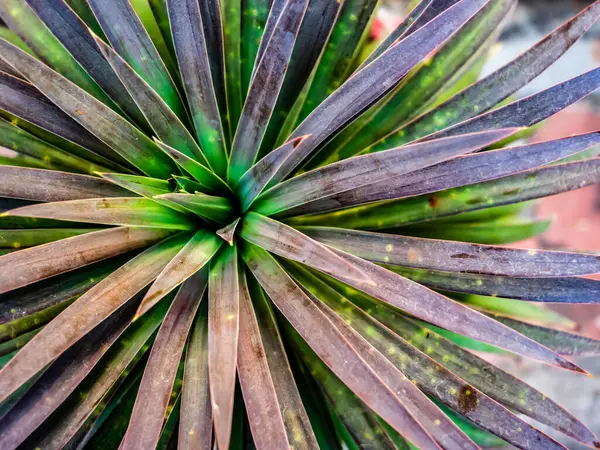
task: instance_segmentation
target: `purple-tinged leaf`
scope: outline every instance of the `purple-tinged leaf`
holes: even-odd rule
[[[136,249],[145,247],[169,236],[173,231],[161,229],[127,228],[123,227],[108,229],[66,239],[8,254],[0,257],[0,294],[92,263]]]
[[[268,154],[250,168],[240,179],[237,184],[236,192],[241,200],[242,211],[247,211],[254,201],[261,193],[285,161],[291,151],[299,147],[306,138],[305,136],[294,139],[285,143],[281,146]]]
[[[20,445],[77,387],[89,373],[104,354],[126,328],[132,316],[135,306],[128,305],[115,313],[78,342],[53,363],[27,393],[0,423],[0,446],[4,449],[13,449]]]
[[[211,75],[211,63],[204,31],[204,22],[199,3],[194,0],[169,0],[167,5],[173,39],[181,74],[198,140],[204,155],[217,175],[221,177],[226,177],[227,163],[224,134],[215,89]]]
[[[162,242],[150,248],[121,267],[88,291],[50,323],[43,328],[0,372],[0,402],[6,399],[22,385],[44,367],[66,351],[123,305],[153,280],[189,239],[188,235],[182,234]]]
[[[424,392],[438,399],[477,425],[521,448],[539,449],[552,448],[564,448],[548,437],[534,428],[491,399],[488,395],[527,414],[529,405],[520,403],[524,399],[540,407],[536,410],[548,412],[536,415],[553,424],[565,425],[560,430],[571,429],[577,437],[588,439],[594,435],[565,410],[529,386],[422,326],[386,305],[364,295],[330,278],[325,278],[324,283],[339,292],[329,298],[332,308],[397,367]]]
[[[263,55],[257,63],[236,131],[232,146],[228,171],[228,180],[236,184],[244,173],[251,168],[254,163],[269,122],[277,101],[287,71],[298,33],[308,5],[308,0],[289,0],[285,4],[267,44]]]
[[[410,36],[390,48],[368,66],[351,77],[310,114],[294,132],[290,138],[311,135],[301,149],[290,156],[274,178],[279,182],[288,175],[321,144],[325,142],[397,85],[405,76],[410,71],[428,55],[454,34],[482,7],[490,0],[462,0]]]
[[[564,54],[593,24],[600,16],[600,3],[595,2],[572,19],[559,27],[517,58],[487,77],[462,91],[438,107],[416,119],[400,130],[396,130],[371,147],[368,151],[375,151],[400,145],[431,134],[439,130],[471,118],[486,111],[500,103],[538,76]]]
[[[493,129],[500,129],[510,127],[530,127],[548,118],[592,93],[600,87],[600,67],[579,76],[537,93],[485,114],[480,115],[422,139],[429,140]]]
[[[77,443],[93,425],[96,420],[105,409],[116,390],[122,386],[126,378],[149,348],[153,336],[161,324],[169,307],[169,302],[164,302],[144,318],[129,325],[123,333],[94,368],[90,374],[61,406],[58,413],[43,425],[44,435],[35,443],[36,447],[45,448],[58,448]]]
[[[216,234],[220,237],[231,246],[234,244],[236,233],[237,227],[241,219],[240,217],[239,217],[226,226],[216,231]]]
[[[19,217],[33,217],[89,223],[97,223],[109,225],[119,225],[186,230],[195,228],[193,222],[186,216],[149,199],[138,197],[109,197],[36,204],[15,209],[1,214],[0,217],[6,216]]]
[[[239,346],[237,356],[237,367],[238,375],[254,443],[258,450],[267,450],[281,446],[290,447],[275,388],[262,341],[259,327],[246,281],[245,272],[240,271],[240,307],[239,330]]]
[[[173,302],[159,330],[151,351],[144,373],[126,434],[120,448],[124,449],[142,449],[155,448],[160,438],[161,431],[179,364],[190,329],[206,288],[208,279],[207,270],[201,270],[182,285]]]
[[[131,4],[129,0],[87,0],[109,42],[116,51],[160,96],[180,119],[185,121],[187,116],[186,112],[176,87],[161,57]]]
[[[306,241],[314,241],[296,230],[270,219],[252,213],[246,217],[240,234],[242,238],[273,253],[308,265],[408,313],[446,329],[546,363],[574,371],[583,372],[580,368],[526,337],[478,312],[379,266],[338,250],[331,250],[364,276],[360,279],[348,275],[344,266],[321,259],[324,252],[321,246],[313,246],[313,252],[320,257],[308,259],[302,257],[303,247]]]
[[[198,230],[185,246],[169,263],[159,275],[146,294],[136,313],[136,319],[145,313],[178,286],[203,268],[211,259],[221,246],[223,242],[217,235],[211,232],[203,230]]]
[[[366,185],[379,182],[384,183],[388,180],[450,159],[459,155],[475,152],[515,133],[518,129],[501,130],[464,135],[401,147],[383,152],[354,157],[310,171],[279,184],[261,195],[254,206],[254,210],[265,215],[272,215],[307,203]]]
[[[295,449],[302,450],[318,450],[319,446],[300,396],[287,356],[278,327],[273,309],[263,290],[253,277],[249,276],[247,280],[260,332],[262,342],[268,362],[272,380],[277,394],[280,411],[283,418],[286,429],[288,441],[293,443]]]
[[[4,73],[0,72],[0,108],[15,116],[20,118],[94,153],[105,157],[112,158],[121,163],[127,164],[126,160],[80,125],[50,101],[31,84]]]
[[[288,226],[255,213],[251,212],[244,217],[240,231],[241,237],[261,247],[263,242],[271,246],[277,241],[277,251],[273,252],[281,256],[301,262],[310,266],[321,267],[334,267],[339,273],[343,273],[345,277],[353,279],[358,283],[368,283],[369,280],[366,275],[325,246]]]
[[[363,338],[358,330],[353,329],[349,324],[359,328],[352,320],[346,323],[340,315],[339,302],[330,298],[331,295],[335,299],[340,298],[339,294],[305,269],[299,267],[292,275],[300,284],[307,295],[329,319],[356,351],[391,390],[398,395],[402,403],[414,418],[428,430],[436,441],[445,449],[479,449],[476,445],[450,420],[399,370],[383,355],[390,350],[381,346],[373,345]],[[366,333],[366,327],[361,332]]]
[[[176,164],[182,168],[203,186],[210,191],[219,193],[226,192],[231,192],[231,190],[227,184],[207,167],[201,164],[194,159],[190,158],[177,150],[155,139],[155,140],[158,145]]]
[[[212,450],[212,433],[213,429],[209,382],[208,355],[208,304],[206,300],[201,306],[194,322],[188,344],[186,356],[183,383],[178,440],[178,448],[182,450]]]
[[[493,317],[500,322],[537,341],[561,355],[578,356],[595,356],[600,354],[600,341],[576,334],[532,324],[494,313]]]
[[[321,214],[291,218],[288,223],[295,225],[321,225],[370,230],[379,230],[398,227],[503,205],[510,205],[585,187],[600,181],[600,157],[581,161],[559,164],[544,168],[527,171],[500,179],[395,201],[378,203],[352,208],[332,214]],[[426,184],[426,179],[421,182]]]
[[[567,411],[541,393],[527,384],[427,328],[427,325],[406,317],[393,308],[372,299],[354,290],[349,291],[348,287],[328,277],[325,282],[340,293],[349,296],[352,302],[368,313],[360,311],[360,315],[371,321],[378,320],[403,340],[405,348],[408,343],[430,357],[421,360],[427,365],[431,364],[430,358],[436,361],[452,374],[461,378],[497,401],[510,408],[527,415],[560,431],[582,442],[593,443],[596,439],[588,428]],[[514,427],[507,427],[503,431],[502,424],[506,422],[501,419],[497,425],[481,416],[478,423],[484,427],[494,425],[496,435],[499,431],[513,433]],[[353,324],[359,323],[356,316],[346,316],[346,318],[353,317]],[[341,311],[342,316],[351,310],[347,309]]]
[[[193,194],[173,193],[156,196],[156,200],[167,201],[175,203],[181,206],[187,210],[205,219],[217,222],[218,223],[225,224],[232,221],[234,216],[234,210],[230,200],[225,197],[221,197],[213,196],[197,192]]]
[[[566,277],[600,273],[600,257],[589,254],[536,250],[527,250],[442,240],[419,238],[325,227],[303,227],[298,230],[324,244],[373,262],[409,267],[456,272],[465,272],[514,277]]]
[[[213,416],[216,443],[219,449],[228,449],[231,435],[235,388],[239,327],[239,293],[240,289],[238,273],[238,255],[236,246],[226,246],[211,264],[209,279],[209,307],[208,324],[209,328],[208,347],[210,394]]]
[[[270,38],[274,31],[281,13],[287,1],[283,0],[272,0],[269,14],[257,52],[254,69],[255,69],[258,64],[261,60],[264,53],[270,40]]]
[[[147,175],[162,178],[168,178],[175,169],[173,164],[144,133],[99,101],[71,82],[37,60],[3,39],[0,39],[0,56],[25,76],[50,100],[129,162]]]
[[[61,43],[75,59],[119,107],[131,118],[142,126],[147,126],[145,119],[119,79],[106,62],[95,43],[88,27],[68,5],[62,0],[26,0],[29,5]]]
[[[97,177],[58,171],[7,166],[0,166],[0,196],[41,202],[52,202],[107,197],[127,197],[128,191]]]
[[[546,278],[531,278],[437,271],[430,270],[402,268],[397,266],[389,266],[389,269],[400,274],[432,288],[455,292],[468,293],[523,300],[550,303],[576,303],[591,304],[600,302],[600,281],[590,279],[574,277]]]
[[[511,175],[556,161],[584,151],[600,143],[600,132],[591,133],[544,142],[462,156],[382,182],[373,183],[304,205],[299,206],[285,213],[286,216],[290,216],[322,212],[378,201],[402,198],[483,182]]]
[[[369,64],[382,54],[393,45],[409,35],[436,16],[441,12],[434,8],[438,4],[442,4],[449,7],[448,3],[456,3],[456,0],[421,0],[386,38],[381,41],[378,45],[367,57],[360,65],[357,70],[360,70]]]
[[[178,117],[156,91],[152,89],[118,53],[98,37],[94,37],[95,41],[103,56],[108,62],[123,84],[158,137],[170,146],[178,149],[189,157],[196,159],[202,164],[207,165],[205,157],[192,136]]]
[[[295,329],[336,375],[362,400],[386,421],[418,447],[424,449],[436,449],[440,448],[428,434],[405,408],[397,396],[387,387],[338,330],[287,274],[274,258],[265,251],[253,245],[244,244],[243,257],[250,269],[277,307]]]

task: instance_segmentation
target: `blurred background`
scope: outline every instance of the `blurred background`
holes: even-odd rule
[[[600,185],[598,185],[541,200],[527,213],[537,218],[554,220],[551,228],[538,238],[514,245],[523,248],[533,247],[560,250],[581,250],[600,253]],[[600,358],[580,358],[576,362],[598,378],[589,378],[564,372],[523,359],[516,359],[512,356],[486,355],[495,363],[528,382],[564,406],[587,424],[596,434],[600,436]],[[593,1],[573,0],[520,0],[518,8],[507,23],[482,72],[483,77],[504,65]],[[523,97],[600,66],[600,24],[596,24],[569,52],[552,67],[517,94]],[[545,122],[532,138],[537,141],[559,138],[600,129],[600,91]],[[577,331],[588,336],[600,339],[600,306],[580,305],[557,305],[552,308],[577,322]],[[397,25],[405,13],[411,1],[399,0],[385,0],[373,30],[376,38],[385,35]],[[560,441],[570,449],[578,450],[587,448],[556,433],[546,427],[539,427]]]

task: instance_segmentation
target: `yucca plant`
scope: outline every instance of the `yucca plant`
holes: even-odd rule
[[[0,33],[0,145],[6,148],[0,161],[0,353],[0,448],[204,449],[314,449],[369,448],[470,449],[507,442],[525,450],[565,448],[522,418],[523,414],[593,448],[600,445],[583,423],[541,393],[471,351],[507,351],[564,369],[585,373],[565,356],[600,353],[600,342],[571,333],[567,319],[529,302],[598,303],[600,282],[580,277],[600,272],[600,258],[593,255],[515,249],[491,245],[518,241],[544,231],[547,222],[526,220],[520,212],[529,200],[587,186],[600,180],[599,131],[531,145],[517,142],[531,127],[600,88],[600,68],[516,102],[509,98],[558,59],[600,17],[600,1],[593,4],[509,64],[477,82],[479,69],[516,0],[422,0],[395,31],[366,56],[367,38],[378,0],[1,0],[0,16],[7,25]]]

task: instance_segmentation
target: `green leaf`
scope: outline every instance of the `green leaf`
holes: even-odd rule
[[[394,266],[388,266],[388,268],[419,283],[433,288],[456,292],[503,297],[530,301],[568,303],[600,303],[600,281],[590,279],[574,277],[546,278],[523,278],[451,272],[435,271],[420,269],[411,269]]]
[[[88,27],[63,0],[26,0],[31,7],[65,48],[90,76],[102,89],[128,116],[147,129],[147,122],[118,77],[107,63],[96,45]],[[94,17],[86,2],[78,1],[86,6],[77,6],[80,10],[84,8],[88,14]],[[69,78],[68,73],[61,73]]]
[[[88,160],[92,158],[97,162],[102,161],[108,161],[106,158],[116,161],[120,164],[128,165],[127,161],[66,114],[49,100],[38,90],[29,83],[4,73],[0,73],[0,108],[16,117],[12,121],[36,136],[41,138],[40,131],[46,132],[42,139],[61,148],[68,146],[71,152]],[[130,169],[122,168],[126,171]],[[35,132],[32,130],[37,127]]]
[[[175,149],[159,141],[155,140],[158,145],[176,164],[182,168],[199,182],[206,189],[212,192],[223,193],[231,192],[231,190],[227,184],[208,168],[198,162]]]
[[[42,448],[66,445],[70,446],[81,439],[107,407],[116,392],[126,384],[125,380],[139,361],[149,349],[153,336],[163,320],[169,308],[170,301],[164,301],[141,319],[129,325],[120,337],[110,348],[86,378],[42,427],[43,433],[34,444]]]
[[[68,170],[81,173],[91,174],[97,171],[107,171],[107,168],[87,161],[77,156],[68,153],[45,142],[13,124],[1,118],[0,119],[0,146],[19,152],[38,159],[56,169]]]
[[[0,38],[0,46],[2,57],[20,72],[24,74],[44,95],[89,131],[94,134],[125,159],[148,175],[167,179],[174,170],[174,166],[168,158],[160,152],[156,145],[143,133],[125,119],[72,83],[40,62]]]
[[[288,175],[321,144],[350,123],[366,109],[395,87],[420,61],[456,32],[467,20],[489,0],[464,0],[454,7],[445,12],[413,34],[388,50],[371,64],[352,76],[310,114],[294,132],[290,138],[294,138],[310,134],[301,150],[293,153],[276,176],[277,182]]]
[[[176,86],[155,46],[130,2],[123,0],[87,0],[111,45],[116,51],[160,96],[177,116],[183,121],[187,122],[187,113],[177,90]]]
[[[455,332],[549,364],[575,371],[582,372],[577,366],[522,335],[480,313],[379,266],[338,250],[324,250],[322,246],[298,231],[267,218],[262,218],[254,213],[245,217],[245,223],[249,220],[254,221],[242,228],[240,235],[246,240],[280,256],[300,262],[327,274],[378,299],[426,321]],[[332,251],[347,264],[336,264],[324,259],[323,255]],[[311,259],[307,258],[304,248],[306,241],[313,243]],[[353,276],[348,267],[361,274],[360,278]],[[418,295],[418,302],[414,300]]]
[[[335,310],[395,365],[424,392],[438,399],[477,425],[518,446],[525,442],[536,442],[535,448],[560,448],[553,440],[529,425],[494,401],[490,397],[533,417],[585,442],[593,442],[592,433],[564,409],[531,387],[482,359],[466,351],[397,311],[327,277],[324,282],[338,291],[339,295],[329,297]]]
[[[556,352],[563,355],[580,356],[594,356],[600,354],[600,341],[576,334],[566,332],[535,325],[508,317],[504,317],[495,313],[493,317],[497,320],[525,335],[537,341]]]
[[[230,200],[225,197],[220,197],[208,195],[197,192],[194,194],[173,193],[160,195],[155,198],[158,200],[167,200],[182,206],[187,210],[205,219],[222,224],[227,224],[233,220],[234,210]]]
[[[400,85],[372,108],[336,139],[328,148],[338,150],[333,154],[323,149],[324,154],[330,153],[328,162],[343,159],[360,153],[371,144],[396,129],[401,124],[414,117],[426,106],[427,102],[449,83],[458,71],[467,64],[501,24],[516,4],[516,0],[492,0],[483,7],[458,31],[433,54],[426,57],[421,65]],[[371,123],[377,123],[377,127],[368,126]]]
[[[219,448],[228,448],[230,444],[234,401],[239,329],[239,304],[240,288],[237,247],[227,245],[211,264],[209,277],[208,348],[208,359],[210,394],[213,407],[213,419],[216,442]]]
[[[203,27],[206,17],[202,17],[199,2],[191,0],[171,0],[167,4],[173,34],[173,38],[182,78],[198,140],[203,153],[210,165],[218,176],[226,178],[227,160],[226,146],[217,97],[211,74],[211,65],[210,56]]]
[[[18,249],[32,247],[53,242],[59,240],[77,236],[91,232],[100,231],[100,229],[87,228],[79,229],[75,228],[71,229],[65,228],[57,229],[32,229],[10,230],[0,230],[0,248],[5,248]]]
[[[585,150],[592,148],[600,143],[600,133],[593,132],[566,138],[491,151],[487,151],[455,158],[399,177],[392,178],[376,183],[372,183],[326,198],[315,201],[311,204],[301,205],[285,213],[286,217],[311,213],[321,213],[346,207],[373,202],[414,196],[493,180],[545,165],[576,154],[585,154]]]
[[[88,223],[97,223],[111,225],[123,225],[143,227],[152,227],[166,229],[186,230],[194,228],[193,222],[186,216],[167,207],[161,205],[152,200],[138,197],[113,197],[111,198],[99,198],[39,204],[18,208],[2,214],[6,216],[16,216],[46,218]]]
[[[153,244],[169,236],[173,232],[163,229],[128,228],[124,227],[104,230],[73,237],[27,249],[0,257],[0,288],[0,292],[7,292],[30,284],[98,261]]]
[[[257,57],[258,51],[273,2],[269,0],[243,0],[241,10],[242,17],[241,28],[241,60],[242,92],[247,93],[255,66],[258,64]]]
[[[222,0],[220,3],[220,18],[222,21],[222,46],[224,57],[224,72],[227,112],[226,116],[231,142],[237,126],[242,109],[243,99],[241,68],[241,30],[242,8],[242,0]]]
[[[99,38],[95,37],[96,44],[101,52],[121,81],[158,137],[167,144],[178,149],[188,156],[196,159],[203,164],[207,165],[205,157],[192,136],[183,123],[156,91],[139,76],[131,66],[114,50]]]
[[[277,23],[264,50],[264,54],[257,63],[252,77],[248,93],[240,117],[233,141],[228,171],[228,181],[235,185],[246,171],[251,168],[255,161],[285,78],[298,33],[308,5],[308,0],[289,0],[285,5],[279,16]]]
[[[236,192],[241,200],[243,212],[247,211],[254,201],[260,194],[283,164],[291,150],[301,145],[307,137],[303,136],[287,142],[267,155],[255,164],[242,176],[237,184]]]
[[[109,105],[115,105],[79,64],[76,60],[51,32],[30,7],[25,0],[5,0],[0,6],[0,15],[5,23],[22,38],[33,51],[44,63],[99,100]],[[2,50],[3,60],[8,53]],[[15,67],[19,73],[24,72]],[[11,66],[11,61],[7,61]]]

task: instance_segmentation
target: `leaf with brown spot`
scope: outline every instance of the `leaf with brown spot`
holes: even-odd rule
[[[596,255],[587,254],[538,250],[527,250],[442,240],[420,238],[326,227],[299,227],[299,230],[324,244],[374,262],[409,267],[456,272],[466,272],[515,277],[541,278],[562,276],[567,277],[600,273],[600,260]]]
[[[329,320],[286,273],[273,257],[264,250],[251,244],[244,244],[242,255],[252,272],[280,311],[302,337],[328,366],[354,393],[393,427],[421,449],[436,449],[440,448],[430,436],[404,407],[398,398],[381,380]]]
[[[307,259],[302,257],[303,241],[309,238],[288,226],[253,213],[246,217],[241,233],[241,237],[252,243],[278,255],[306,264],[362,291],[417,317],[452,331],[552,365],[579,372],[585,372],[574,364],[530,339],[476,311],[379,266],[338,250],[332,251],[364,276],[359,279],[348,275],[346,268],[338,264],[331,264],[320,258]],[[323,252],[320,247],[316,247],[316,252],[320,257]],[[281,239],[282,235],[294,236],[294,239]]]

